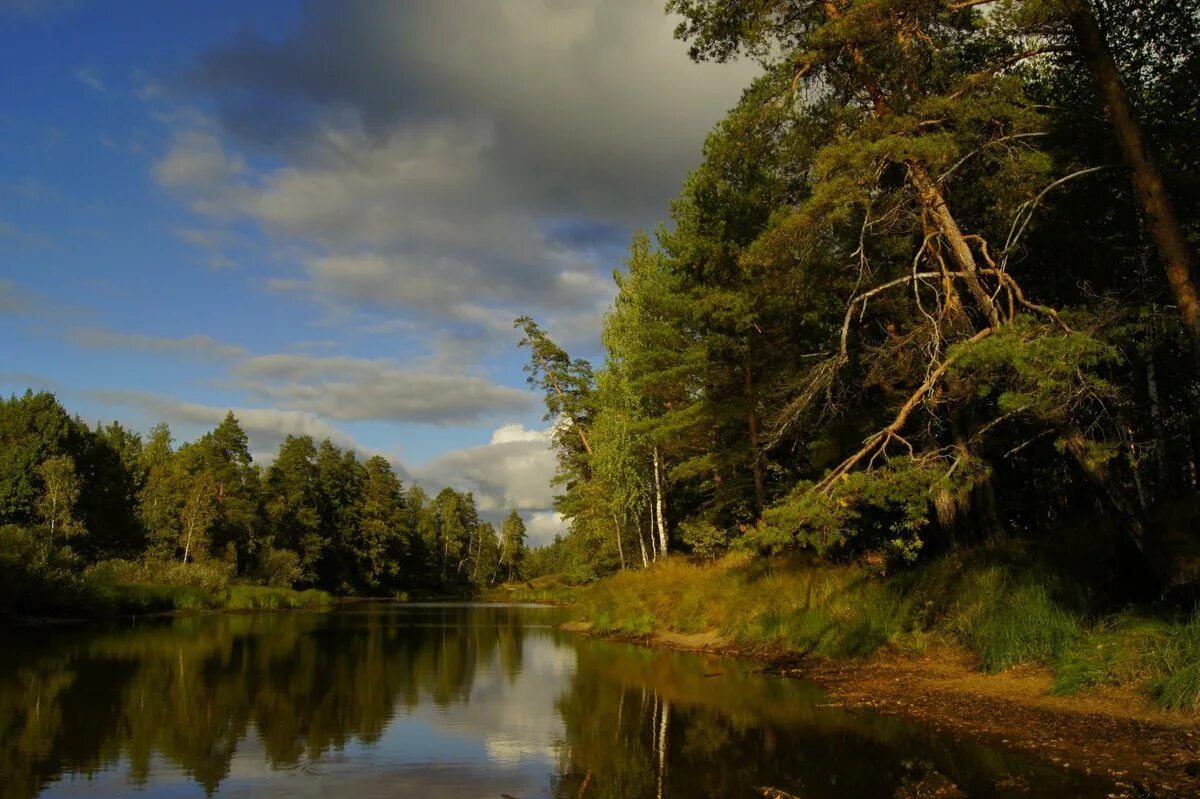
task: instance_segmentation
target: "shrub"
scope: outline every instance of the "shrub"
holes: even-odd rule
[[[277,588],[289,588],[302,578],[303,572],[298,554],[290,550],[267,547],[260,557],[259,567],[262,580],[265,585]]]
[[[333,604],[333,598],[325,592],[313,589],[302,591],[295,591],[290,589],[266,586],[234,585],[229,590],[225,606],[231,609],[291,609],[324,607]]]
[[[706,520],[688,520],[680,523],[678,528],[683,542],[689,547],[696,556],[705,560],[711,560],[727,549],[729,542],[729,533]]]
[[[47,533],[39,528],[14,525],[0,526],[0,614],[13,613],[44,613],[77,612],[84,606],[79,600],[80,584],[77,559],[70,548],[52,541]]]
[[[87,568],[84,573],[85,581],[113,584],[148,584],[198,588],[213,594],[220,594],[226,589],[233,575],[234,567],[230,564],[219,561],[185,562],[155,558],[149,558],[140,561],[132,561],[117,559],[102,561]]]

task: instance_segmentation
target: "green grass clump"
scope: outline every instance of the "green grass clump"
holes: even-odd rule
[[[1006,584],[1002,591],[988,601],[987,607],[974,618],[966,634],[970,647],[978,656],[981,667],[987,672],[996,672],[1023,663],[1052,663],[1082,635],[1081,620],[1054,602],[1044,586],[1028,583]]]
[[[1166,664],[1162,662],[1161,653],[1173,630],[1173,624],[1162,620],[1145,618],[1127,613],[1101,620],[1063,652],[1054,664],[1055,677],[1053,691],[1058,694],[1069,694],[1103,685],[1140,685],[1160,676]]]
[[[1200,710],[1200,613],[1195,613],[1186,622],[1173,625],[1162,643],[1149,651],[1147,658],[1159,674],[1149,681],[1150,693],[1160,705],[1166,708],[1193,711]]]
[[[156,584],[115,584],[100,589],[92,584],[98,599],[111,611],[124,614],[136,614],[185,610],[206,610],[220,607],[221,601],[219,597],[201,588],[190,586],[180,586]]]
[[[333,602],[333,597],[325,592],[313,589],[301,591],[285,588],[276,588],[264,586],[234,585],[229,588],[224,607],[230,609],[310,609],[330,606]]]

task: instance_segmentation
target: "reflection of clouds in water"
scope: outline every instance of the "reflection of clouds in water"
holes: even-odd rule
[[[554,761],[554,742],[564,735],[563,723],[554,703],[576,668],[576,652],[572,646],[555,643],[552,638],[539,632],[527,632],[522,645],[521,671],[514,675],[506,673],[500,651],[476,671],[468,701],[443,708],[424,703],[414,711],[414,715],[453,735],[481,740],[489,760],[497,766],[512,768],[525,764],[539,763],[551,768]]]
[[[510,767],[518,766],[522,760],[541,759],[548,759],[552,753],[551,747],[545,742],[535,742],[521,737],[504,734],[490,736],[484,741],[488,759],[493,763],[499,766]]]
[[[340,668],[313,662],[292,673],[328,681],[329,694],[313,695],[304,679],[291,689],[262,693],[263,663],[251,658],[252,667],[211,673],[188,688],[203,690],[214,706],[211,724],[181,730],[182,717],[167,713],[159,735],[140,738],[150,762],[133,765],[126,751],[83,772],[79,763],[66,764],[49,783],[43,797],[126,796],[135,787],[153,797],[201,797],[207,787],[219,796],[320,796],[362,799],[373,796],[495,796],[505,793],[525,799],[547,795],[566,731],[557,705],[578,670],[576,646],[554,633],[554,611],[534,608],[516,610],[414,606],[402,610],[369,608],[330,615],[297,630],[294,619],[271,619],[256,647],[280,639],[291,658],[313,650],[314,633],[328,633],[321,642],[344,659]],[[142,671],[135,687],[173,685],[175,659],[158,682],[160,661],[135,648]],[[228,632],[228,617],[197,623],[205,629]],[[197,645],[189,663],[202,663],[209,650]],[[194,640],[189,633],[171,627],[138,633],[173,633]],[[141,707],[135,701],[129,712],[140,719]],[[82,704],[72,714],[93,712]],[[133,745],[118,731],[118,742]],[[361,682],[370,673],[377,682]]]

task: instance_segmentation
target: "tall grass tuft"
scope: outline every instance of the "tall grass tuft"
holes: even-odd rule
[[[986,601],[986,606],[972,621],[967,631],[967,641],[971,649],[978,655],[981,667],[988,672],[996,672],[1023,663],[1051,664],[1080,637],[1082,632],[1081,620],[1054,602],[1044,586],[1022,582],[1006,585],[1000,593]]]
[[[1186,623],[1174,625],[1160,646],[1152,650],[1148,655],[1161,674],[1149,682],[1150,693],[1162,707],[1192,711],[1200,710],[1200,613],[1194,613]]]

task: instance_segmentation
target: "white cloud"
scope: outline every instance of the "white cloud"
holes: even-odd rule
[[[531,514],[525,521],[529,545],[538,546],[550,544],[554,540],[555,536],[566,533],[568,525],[566,519],[560,514],[554,511],[542,511]]]
[[[608,276],[634,225],[651,226],[666,214],[666,202],[699,157],[704,134],[736,100],[757,66],[693,64],[671,33],[675,23],[654,3],[577,0],[415,0],[405,3],[353,4],[314,0],[292,33],[270,41],[249,36],[211,52],[177,86],[215,110],[215,121],[183,110],[164,118],[178,132],[172,150],[156,167],[157,178],[211,220],[254,221],[280,242],[304,242],[303,275],[269,276],[268,286],[308,294],[338,315],[387,308],[472,328],[486,338],[521,313],[532,312],[578,339],[596,339],[602,309],[615,291]],[[265,155],[271,168],[251,170],[239,150]]]
[[[543,442],[547,440],[547,432],[529,429],[520,424],[509,424],[496,429],[492,434],[490,444],[501,444],[513,442],[539,441]]]
[[[446,452],[423,466],[408,469],[425,486],[450,485],[459,490],[474,492],[480,511],[493,517],[501,516],[510,509],[518,509],[526,519],[527,525],[533,522],[537,527],[536,536],[551,539],[561,527],[555,528],[551,521],[554,492],[550,484],[556,469],[556,458],[551,448],[549,430],[530,430],[516,423],[495,429],[488,444]]]
[[[186,193],[201,192],[206,193],[221,189],[245,171],[245,165],[241,158],[227,153],[220,139],[214,133],[193,129],[177,133],[166,156],[154,165],[155,178],[165,187]]]
[[[272,354],[248,357],[232,369],[241,386],[260,399],[273,405],[301,409],[329,418],[343,420],[387,420],[421,422],[440,425],[473,423],[490,417],[528,413],[534,402],[529,392],[495,383],[483,377],[457,372],[438,372],[407,368],[395,360],[383,358],[370,359],[347,356],[317,356],[306,354]]]

